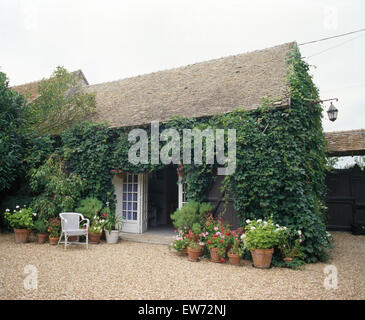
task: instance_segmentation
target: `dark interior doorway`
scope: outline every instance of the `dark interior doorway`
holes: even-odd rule
[[[163,169],[154,171],[149,175],[149,179],[148,186],[149,184],[148,213],[148,228],[150,228],[167,225],[172,225],[170,216],[178,207],[178,187],[177,182],[178,178],[176,170],[173,166],[169,166]]]

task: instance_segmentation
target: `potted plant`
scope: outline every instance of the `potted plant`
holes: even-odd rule
[[[189,258],[190,261],[195,262],[199,261],[199,259],[202,255],[203,250],[202,247],[204,246],[204,242],[198,242],[191,240],[189,240],[187,251]]]
[[[187,250],[189,243],[189,239],[185,237],[181,234],[176,235],[176,236],[174,240],[169,247],[169,249],[173,249],[181,256],[188,255]]]
[[[100,243],[100,239],[105,223],[105,219],[101,219],[100,217],[96,216],[95,215],[93,221],[92,219],[91,225],[89,229],[88,235],[90,243],[95,244],[96,244]]]
[[[117,215],[113,212],[111,212],[107,202],[107,207],[105,208],[101,214],[101,219],[105,220],[104,229],[106,238],[106,242],[109,244],[114,244],[118,242],[119,236],[119,232],[122,227],[124,223],[124,219],[121,215]]]
[[[300,229],[298,232],[292,232],[288,229],[286,229],[282,234],[281,240],[280,243],[279,248],[284,257],[283,260],[285,262],[293,262],[291,261],[295,258],[302,259],[304,258],[304,253],[301,245],[302,241],[302,233]],[[298,234],[298,238],[294,239],[296,234]]]
[[[58,243],[61,231],[61,223],[59,218],[52,218],[50,219],[49,219],[47,224],[49,235],[49,241],[51,245],[55,245]]]
[[[43,219],[39,219],[35,221],[33,225],[35,230],[37,231],[37,239],[39,244],[42,244],[46,242],[48,238],[49,233],[48,235],[47,228],[48,230],[46,223]]]
[[[8,209],[5,210],[4,216],[7,221],[14,231],[14,235],[15,243],[25,243],[29,241],[30,232],[33,225],[33,218],[32,220],[33,213],[31,208],[22,208],[22,209],[18,206],[16,206],[16,210],[12,212]]]
[[[256,220],[246,220],[247,225],[245,233],[241,236],[244,242],[244,247],[250,250],[253,260],[254,267],[266,269],[270,267],[273,253],[274,251],[274,246],[278,245],[280,241],[281,237],[281,232],[287,228],[278,226],[280,225],[275,225],[271,219],[264,221],[261,219]]]
[[[220,263],[225,263],[225,258],[227,250],[227,247],[231,244],[233,240],[232,236],[231,231],[228,226],[223,224],[221,218],[215,220],[212,215],[208,214],[205,219],[204,230],[203,234],[206,242],[207,247],[208,247],[210,252],[211,262]]]
[[[244,250],[242,243],[238,234],[234,236],[233,243],[233,244],[229,251],[228,252],[229,263],[233,265],[240,265],[240,260]]]

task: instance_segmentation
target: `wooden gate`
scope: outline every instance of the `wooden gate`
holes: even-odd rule
[[[350,230],[352,224],[365,223],[365,171],[362,171],[357,165],[350,169],[339,169],[327,174],[326,178],[327,192],[326,202],[327,210],[327,228],[330,230]]]

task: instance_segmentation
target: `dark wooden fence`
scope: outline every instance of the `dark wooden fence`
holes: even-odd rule
[[[327,212],[327,225],[329,230],[351,230],[351,224],[365,223],[365,171],[361,170],[357,165],[353,168],[349,169],[339,169],[327,174],[326,179],[327,190],[326,205],[328,207]]]

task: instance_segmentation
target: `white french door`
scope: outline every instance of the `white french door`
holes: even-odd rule
[[[122,228],[122,232],[141,233],[145,232],[147,228],[148,184],[148,179],[146,174],[125,174],[124,178],[118,183],[119,188],[116,188],[117,196],[117,214],[121,214],[125,222]]]

